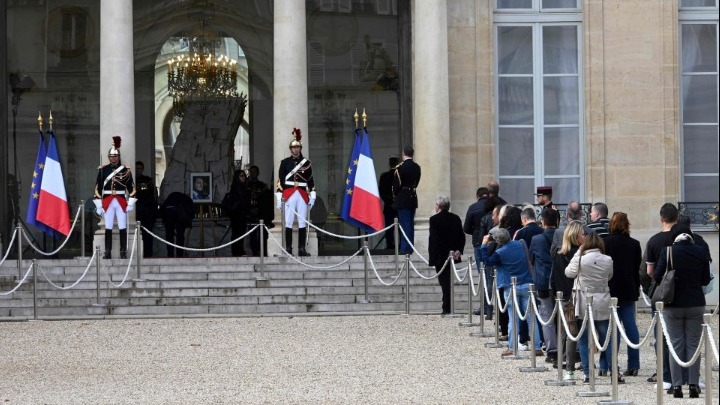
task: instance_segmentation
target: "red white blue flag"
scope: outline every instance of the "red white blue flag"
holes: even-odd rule
[[[365,128],[359,154],[350,209],[350,217],[372,229],[378,231],[384,228],[384,219],[382,211],[382,204],[379,195],[377,178],[375,172],[367,129]]]
[[[38,204],[36,217],[37,221],[66,236],[69,234],[71,226],[69,211],[63,175],[56,143],[54,132],[50,129],[50,141],[44,166],[44,171],[40,188],[40,195]]]
[[[30,189],[30,193],[28,201],[28,206],[26,218],[26,223],[34,226],[43,232],[55,237],[56,235],[53,229],[40,222],[36,219],[40,194],[40,189],[44,171],[47,152],[43,132],[39,130],[39,144],[36,162],[33,170]]]

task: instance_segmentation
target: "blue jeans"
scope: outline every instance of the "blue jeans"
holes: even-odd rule
[[[511,349],[513,348],[515,336],[515,321],[520,319],[514,312],[514,303],[511,297],[512,286],[511,286],[504,289],[505,298],[508,303],[507,311],[510,318],[508,325],[508,344]],[[524,315],[529,301],[529,284],[516,285],[517,300],[520,307],[518,311]],[[538,328],[535,328],[534,334],[535,336],[535,345],[534,349],[539,350],[541,349],[541,341]],[[530,331],[530,317],[528,316],[525,321]],[[532,307],[530,307],[529,311],[533,311]]]
[[[493,282],[491,268],[490,266],[486,266],[484,270],[485,284],[487,287],[487,295],[492,301],[493,287]],[[481,259],[481,246],[479,245],[473,248],[476,261],[477,268],[480,269],[482,260]],[[484,295],[479,299],[481,299],[484,305],[484,312],[487,316],[487,314],[493,314],[493,306],[486,301]]]
[[[639,334],[635,316],[635,301],[622,301],[618,303],[617,312],[620,320],[626,333],[628,339],[634,344],[639,343]],[[640,367],[639,349],[633,349],[629,346],[627,347],[628,355],[628,360],[627,369],[639,369]],[[618,334],[618,349],[622,339]]]
[[[399,224],[407,236],[407,240],[400,231],[400,236],[399,254],[412,254],[413,250],[408,241],[414,244],[414,223],[415,209],[406,209],[397,209],[397,215]]]
[[[589,363],[590,359],[588,353],[590,326],[589,323],[579,340],[578,345],[584,374],[589,376]],[[597,330],[599,343],[603,344],[605,341],[609,326],[609,320],[598,320],[593,322],[596,330]],[[611,364],[611,348],[608,344],[608,349],[600,353],[599,370],[608,370]]]

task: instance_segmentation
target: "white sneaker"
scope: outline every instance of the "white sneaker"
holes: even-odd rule
[[[574,380],[574,371],[566,371],[564,375],[563,380],[566,381]]]
[[[663,389],[665,389],[666,390],[671,388],[672,386],[672,384],[668,382],[663,382]],[[654,384],[654,389],[657,389],[657,384]]]
[[[703,382],[699,382],[698,385],[699,388],[704,390],[705,388],[705,384]]]
[[[528,349],[528,345],[520,343],[518,345],[518,351],[527,351]]]

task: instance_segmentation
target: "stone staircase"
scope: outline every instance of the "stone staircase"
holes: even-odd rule
[[[126,282],[119,287],[128,270],[128,260],[100,260],[100,286],[98,299],[97,268],[93,262],[84,278],[74,288],[63,290],[55,286],[67,287],[77,282],[89,264],[89,258],[69,260],[38,260],[37,298],[37,315],[34,308],[32,274],[15,293],[0,296],[0,320],[94,317],[145,316],[189,316],[324,313],[389,313],[406,311],[406,292],[405,273],[391,286],[383,285],[369,267],[367,288],[369,303],[365,302],[364,262],[362,257],[355,257],[343,265],[330,269],[312,269],[297,263],[286,257],[269,257],[262,265],[259,258],[150,258],[142,260],[139,281],[134,259],[130,267]],[[440,313],[441,293],[436,279],[427,280],[410,271],[410,313]],[[0,294],[12,290],[20,279],[16,261],[6,261],[0,269]],[[391,283],[397,274],[394,256],[372,256],[378,273],[385,283]],[[342,262],[346,257],[307,257],[303,262],[316,267],[327,267]],[[457,313],[467,314],[467,284],[455,286]],[[414,264],[425,277],[433,276],[436,271],[417,260]],[[26,260],[22,267],[23,275],[32,263]],[[43,273],[57,286],[49,284]]]

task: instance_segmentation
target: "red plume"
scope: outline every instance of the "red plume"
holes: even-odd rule
[[[121,137],[119,136],[114,136],[112,137],[114,146],[117,150],[118,147],[119,149],[121,145]]]
[[[293,133],[295,136],[295,140],[300,141],[301,141],[302,136],[301,134],[301,130],[298,128],[294,128]]]

